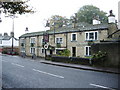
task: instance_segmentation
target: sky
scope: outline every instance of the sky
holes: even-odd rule
[[[44,31],[48,29],[49,28],[45,28],[45,24],[46,20],[52,16],[53,15],[57,15],[64,16],[68,18],[78,11],[82,6],[87,5],[91,5],[95,6],[108,13],[109,13],[110,10],[113,10],[114,15],[116,16],[116,20],[118,20],[118,3],[120,0],[30,0],[28,4],[33,7],[36,12],[37,13],[32,14],[18,15],[17,14],[17,18],[14,19],[14,29],[15,37],[18,38],[23,34],[25,33],[25,28],[28,27],[29,31],[29,32],[33,32]],[[0,33],[2,33],[6,32],[10,35],[11,30],[12,32],[13,20],[9,17],[5,17],[5,15],[3,14],[1,14],[2,22],[0,24]]]

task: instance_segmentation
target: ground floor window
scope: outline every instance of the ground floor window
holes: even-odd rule
[[[85,46],[85,56],[90,56],[91,54],[91,46]]]
[[[45,49],[43,48],[42,47],[40,51],[42,54],[45,53]]]
[[[25,48],[21,48],[21,52],[25,52]]]
[[[30,52],[31,54],[35,54],[35,48],[33,46],[31,49],[30,47]]]

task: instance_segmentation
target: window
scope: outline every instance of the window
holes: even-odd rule
[[[21,52],[25,52],[25,48],[21,48]]]
[[[30,43],[35,43],[35,38],[31,38],[30,41]]]
[[[56,38],[56,43],[59,44],[63,43],[63,39],[61,38]]]
[[[86,32],[85,35],[85,40],[98,40],[98,32]]]
[[[45,49],[43,48],[41,48],[41,53],[45,53]]]
[[[25,39],[20,39],[20,43],[25,43]]]
[[[30,52],[31,54],[35,54],[35,48],[30,48]]]
[[[91,46],[86,46],[85,49],[85,56],[90,56],[91,54]]]
[[[25,39],[23,38],[21,39],[20,40],[20,45],[23,47],[25,47]]]
[[[41,44],[44,45],[45,43],[43,37],[41,40]]]
[[[2,40],[0,40],[0,44],[2,44]]]
[[[71,41],[77,41],[77,35],[78,34],[75,33],[71,34]]]

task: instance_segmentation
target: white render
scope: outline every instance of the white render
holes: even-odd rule
[[[115,23],[115,21],[116,21],[114,16],[109,16],[108,19],[108,23]]]
[[[93,21],[93,25],[101,24],[102,23],[98,20],[94,19]]]
[[[0,44],[0,46],[7,47],[8,47],[12,46],[12,38],[9,40],[2,40]],[[13,46],[17,47],[19,46],[19,41],[15,39],[13,39]]]

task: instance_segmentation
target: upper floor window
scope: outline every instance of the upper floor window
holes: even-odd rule
[[[35,38],[31,38],[30,41],[30,43],[35,43]]]
[[[71,34],[71,41],[77,41],[77,35],[78,34],[75,33]]]
[[[2,40],[0,40],[0,44],[2,44]]]
[[[25,39],[20,39],[20,43],[25,43]]]
[[[56,38],[56,43],[59,44],[63,43],[63,38]]]
[[[41,39],[41,43],[44,43],[45,42],[43,38]]]
[[[85,40],[98,40],[98,32],[86,32],[85,35]]]

